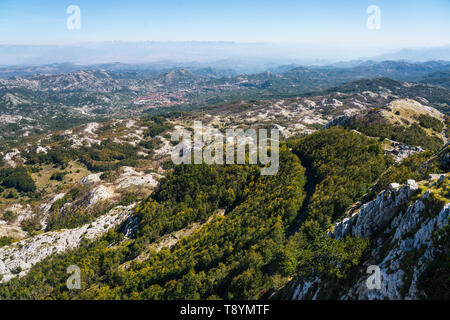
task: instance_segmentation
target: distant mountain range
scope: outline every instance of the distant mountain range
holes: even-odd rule
[[[320,81],[333,84],[365,78],[386,77],[398,80],[411,81],[423,80],[427,82],[446,86],[450,70],[450,61],[431,61],[416,63],[405,61],[396,61],[388,60],[380,62],[369,60],[365,61],[353,61],[345,63],[336,63],[324,66],[302,65],[292,64],[269,67],[264,71],[259,73],[238,73],[235,69],[219,67],[201,67],[190,64],[176,66],[169,64],[136,64],[114,63],[86,65],[78,65],[70,63],[57,63],[34,66],[12,66],[0,67],[0,78],[21,77],[70,73],[77,72],[81,70],[91,71],[102,70],[120,77],[128,78],[134,76],[144,78],[155,78],[175,70],[189,70],[191,79],[196,77],[213,79],[226,78],[236,78],[240,80],[245,79],[250,82],[255,81],[275,81],[284,79],[294,81]],[[186,77],[185,71],[183,71],[184,77]]]

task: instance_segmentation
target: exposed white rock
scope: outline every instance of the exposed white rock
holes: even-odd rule
[[[365,283],[369,275],[365,275],[359,278],[354,285],[341,295],[340,299],[419,299],[423,294],[417,287],[418,279],[427,266],[434,258],[433,252],[432,237],[433,232],[447,225],[450,212],[450,203],[445,204],[438,214],[433,217],[427,216],[425,202],[431,192],[426,192],[421,198],[412,201],[419,188],[418,183],[413,180],[409,180],[402,186],[393,182],[388,189],[378,194],[376,199],[365,204],[352,216],[335,225],[329,236],[340,239],[348,235],[371,239],[372,243],[379,244],[379,247],[373,248],[367,260],[361,264],[365,266],[375,264],[380,268],[381,280],[381,289],[369,289]],[[310,292],[311,283],[300,281],[293,293],[293,299],[314,299],[317,295],[317,290],[327,285],[319,280],[315,280],[319,288],[314,292]],[[413,265],[408,265],[409,270],[405,270],[402,262],[411,252],[415,252],[419,255],[414,261]],[[387,240],[389,251],[384,251],[380,244],[386,244]],[[406,272],[410,274],[406,283],[405,280]],[[443,178],[439,178],[442,183]]]
[[[102,201],[115,197],[116,195],[113,188],[109,186],[101,185],[99,185],[91,190],[89,193],[89,203],[88,207],[90,207],[100,201]]]
[[[18,149],[14,149],[10,152],[5,154],[5,155],[3,158],[3,159],[7,164],[7,165],[11,167],[15,167],[16,165],[16,161],[12,160],[21,153],[20,152]]]
[[[396,142],[392,142],[392,147],[386,151],[387,154],[391,154],[394,158],[394,162],[398,163],[410,156],[414,154],[423,152],[426,151],[422,148],[418,146],[410,146],[400,143]]]
[[[352,230],[352,235],[360,237],[367,238],[385,228],[386,226],[403,205],[407,204],[413,194],[417,192],[419,188],[418,184],[413,180],[408,180],[406,184],[399,188],[398,184],[391,184],[389,189],[379,194],[375,200],[363,205],[359,211],[358,215],[353,219],[356,219],[356,223]]]
[[[6,222],[7,221],[0,220],[0,237],[11,237],[16,239],[20,239],[26,237],[27,233],[23,231],[21,227],[16,225],[11,225]]]
[[[154,151],[155,156],[165,156],[170,155],[172,151],[172,147],[169,140],[168,140],[161,136],[157,136],[156,138],[159,138],[162,143],[162,146]]]
[[[346,293],[340,298],[343,299],[404,299],[419,299],[421,294],[417,287],[417,281],[429,262],[433,260],[432,235],[435,230],[441,228],[448,223],[448,218],[450,211],[450,204],[446,204],[437,216],[431,219],[423,220],[423,214],[424,206],[421,200],[417,200],[414,204],[409,207],[399,220],[396,221],[399,225],[391,242],[397,245],[377,264],[380,268],[381,280],[381,289],[368,289],[366,283],[367,277],[363,277]],[[406,255],[414,250],[420,250],[423,252],[413,265],[408,266],[412,271],[403,270],[401,264]],[[406,272],[412,272],[412,279],[407,283],[404,282],[404,276]],[[406,294],[402,295],[402,288]]]
[[[24,205],[20,204],[16,203],[18,204],[12,204],[4,209],[4,212],[9,211],[13,212],[16,216],[16,218],[9,224],[17,225],[15,226],[20,226],[21,222],[30,218],[33,216],[33,212],[32,207],[28,204]]]
[[[97,136],[96,132],[100,126],[100,124],[95,122],[91,123],[86,124],[85,128],[83,129],[83,133],[89,135],[93,136]]]
[[[314,293],[310,292],[310,291],[314,285],[314,284],[318,284],[320,283],[320,279],[319,278],[315,278],[315,279],[311,281],[307,281],[303,283],[298,284],[294,292],[292,299],[295,300],[304,300],[308,299],[308,296],[311,295],[309,298],[316,297],[320,289],[318,287]]]
[[[48,152],[46,147],[38,146],[36,149],[36,153],[38,154],[42,152],[42,153],[47,154],[47,152]]]
[[[100,176],[104,173],[100,172],[98,173],[96,173],[90,174],[82,178],[80,181],[83,185],[87,185],[94,184],[101,181]]]
[[[1,282],[5,282],[17,276],[21,277],[26,275],[32,266],[41,261],[52,254],[61,253],[79,246],[83,239],[93,239],[98,237],[105,233],[110,229],[119,225],[123,222],[130,216],[135,204],[132,204],[126,207],[120,206],[113,209],[93,222],[78,228],[59,231],[55,231],[49,232],[0,248],[0,274],[2,277]]]
[[[45,229],[47,225],[47,220],[50,210],[52,206],[56,201],[61,199],[65,196],[65,192],[61,193],[59,193],[55,195],[50,199],[44,203],[39,206],[39,210],[41,214],[41,220],[40,222],[43,229]]]

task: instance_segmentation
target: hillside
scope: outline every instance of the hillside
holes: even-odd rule
[[[209,115],[176,115],[94,123],[40,137],[27,137],[13,153],[9,152],[3,169],[3,224],[0,225],[3,246],[0,255],[4,257],[0,265],[3,285],[0,285],[0,296],[3,298],[40,299],[48,296],[56,299],[199,299],[199,298],[258,299],[267,297],[334,298],[340,296],[333,290],[321,289],[312,293],[304,288],[339,286],[339,281],[350,282],[341,276],[365,265],[373,243],[378,243],[371,235],[355,233],[354,238],[341,238],[339,221],[361,215],[372,221],[382,213],[375,210],[348,218],[348,210],[358,200],[369,201],[360,208],[376,208],[368,199],[363,199],[380,177],[408,163],[404,160],[393,166],[393,156],[375,139],[344,128],[321,129],[302,138],[288,139],[290,148],[282,147],[279,172],[276,176],[259,176],[259,166],[234,166],[180,165],[172,169],[168,165],[168,133],[180,126],[189,126],[197,116],[221,127],[239,126],[250,120],[246,113],[235,112],[241,109],[264,108],[266,101],[253,106],[237,105],[221,106]],[[447,178],[428,183],[425,179],[420,185],[431,190],[438,202],[432,202],[431,218],[440,212],[437,229],[447,223],[441,207],[449,202]],[[448,159],[448,148],[438,152],[418,153],[426,167],[419,175],[448,172],[448,165],[438,159]],[[392,100],[385,108],[390,116],[399,108],[411,118],[417,114],[438,114],[438,111],[409,101]],[[62,280],[66,278],[65,267],[76,263],[86,274],[82,291],[67,291]],[[326,276],[310,275],[319,284],[312,286],[294,281],[312,270],[329,270]],[[274,125],[289,113],[282,112],[273,119],[256,117],[253,124]],[[415,275],[410,298],[428,297]],[[400,289],[386,283],[386,297],[401,298]],[[412,202],[419,191],[409,192],[399,205],[421,206]],[[348,298],[363,298],[365,293],[358,291],[358,282],[348,291]],[[314,257],[339,252],[339,255],[318,265]],[[369,224],[383,231],[388,222],[355,222],[356,226]],[[431,243],[431,233],[421,235],[431,251],[438,253]],[[434,260],[428,257],[420,271],[432,269]],[[328,240],[322,237],[332,223],[335,232]],[[372,201],[384,201],[392,191],[389,189]],[[9,184],[11,174],[20,177],[16,184]],[[29,289],[32,283],[44,289],[37,292]],[[408,277],[403,269],[398,269],[398,277]],[[294,135],[298,137],[305,134],[301,126]],[[277,105],[281,111],[289,105],[284,102]],[[409,260],[421,257],[403,253]],[[397,218],[397,225],[408,223]],[[399,236],[388,238],[395,243]],[[296,100],[297,109],[303,100]]]
[[[437,149],[447,142],[448,134],[446,127],[448,120],[446,116],[435,109],[410,99],[399,99],[391,101],[388,105],[378,108],[374,108],[362,113],[351,116],[344,116],[339,118],[335,118],[328,126],[341,125],[349,129],[356,130],[369,136],[387,140],[387,145],[391,145],[399,143],[419,147],[426,149]]]
[[[289,97],[227,101],[197,108],[192,112],[169,109],[156,116],[140,110],[132,117],[103,100],[111,112],[103,118],[91,117],[93,104],[82,106],[85,118],[67,127],[51,127],[5,141],[1,147],[0,196],[0,299],[222,299],[317,298],[323,299],[406,298],[416,299],[445,296],[447,270],[443,270],[439,292],[432,293],[425,283],[435,269],[449,257],[447,249],[433,231],[446,230],[449,198],[448,193],[449,149],[446,143],[448,118],[446,114],[449,96],[446,88],[381,79],[355,81],[337,87]],[[18,78],[4,82],[4,105],[11,114],[2,118],[7,124],[28,123],[30,132],[35,120],[31,113],[25,114],[26,106],[32,109],[38,95],[47,105],[49,114],[54,112],[45,97],[82,99],[94,96],[128,101],[134,95],[134,106],[146,106],[155,96],[143,96],[128,85],[155,85],[186,90],[199,81],[221,81],[181,69],[167,72],[151,80],[97,71],[78,71],[63,75],[29,76],[25,82]],[[175,165],[171,160],[172,134],[183,129],[192,132],[195,121],[202,121],[205,133],[213,130],[275,128],[280,132],[280,165],[275,176],[262,176],[259,164],[229,165]],[[384,289],[376,293],[364,291],[365,267],[369,262],[379,265],[385,278]],[[79,266],[83,275],[82,290],[68,290],[66,268],[71,265]],[[282,81],[284,75],[269,72],[249,77],[253,83]],[[67,104],[55,115],[69,120],[75,109]],[[241,76],[242,87],[248,87],[247,76]],[[292,74],[310,71],[295,68]],[[203,141],[200,147],[207,147],[209,142]],[[36,108],[42,118],[46,115]]]
[[[358,265],[354,266],[350,274],[342,274],[337,277],[330,277],[324,269],[321,273],[311,270],[302,276],[301,281],[293,281],[287,294],[292,294],[292,299],[374,299],[379,300],[388,299],[392,300],[407,299],[448,299],[448,274],[449,258],[448,238],[449,234],[448,219],[450,208],[449,178],[445,174],[441,176],[418,182],[409,179],[404,185],[393,183],[374,200],[365,204],[350,217],[332,226],[329,236],[339,241],[345,237],[368,239],[369,244]],[[376,265],[380,267],[381,285],[378,290],[370,290],[366,284],[368,280],[366,270],[369,265]],[[338,267],[332,262],[334,268]]]
[[[0,132],[4,140],[14,140],[16,136],[31,135],[65,129],[81,124],[120,118],[127,118],[142,114],[154,114],[175,111],[190,111],[209,106],[241,100],[267,100],[344,94],[374,94],[414,99],[424,104],[430,104],[445,114],[449,115],[449,88],[445,87],[445,82],[431,81],[449,68],[447,63],[438,61],[418,64],[389,61],[376,64],[370,63],[345,68],[339,67],[294,66],[290,68],[280,68],[281,73],[268,71],[252,74],[237,74],[227,69],[219,69],[194,67],[188,68],[148,65],[106,64],[90,66],[79,66],[64,64],[3,68],[4,78],[0,78]]]

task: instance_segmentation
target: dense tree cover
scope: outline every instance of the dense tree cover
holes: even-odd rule
[[[141,218],[141,227],[139,231],[141,237],[140,241],[153,241],[161,235],[180,229],[195,221],[203,222],[207,220],[212,213],[219,208],[226,209],[232,208],[243,199],[246,186],[254,182],[257,176],[257,168],[248,166],[245,170],[237,165],[217,166],[203,165],[187,165],[183,164],[175,167],[173,172],[169,173],[168,177],[162,181],[159,188],[152,194],[151,198],[135,210]]]
[[[165,118],[161,116],[151,116],[143,118],[142,119],[142,125],[146,126],[149,129],[145,129],[144,136],[148,137],[154,137],[172,128],[172,125],[168,122],[167,122]]]
[[[285,231],[294,219],[304,199],[303,189],[305,182],[304,170],[296,157],[285,149],[281,153],[281,163],[279,173],[273,176],[259,176],[259,167],[234,165],[218,166],[190,165],[176,167],[173,174],[164,181],[157,192],[135,211],[141,218],[138,235],[134,241],[110,247],[124,236],[112,231],[101,240],[86,244],[70,253],[49,259],[36,265],[27,277],[10,281],[0,288],[0,297],[40,298],[44,297],[61,298],[177,298],[256,298],[278,285],[282,266],[278,261],[286,241]],[[225,216],[218,216],[189,237],[183,239],[171,250],[167,248],[158,252],[150,252],[147,261],[133,262],[126,271],[118,266],[132,259],[145,250],[146,246],[162,234],[181,228],[194,221],[203,221],[218,208],[226,208]],[[72,264],[80,265],[84,279],[85,289],[81,292],[69,291],[65,288],[65,268]]]
[[[401,126],[388,123],[379,119],[370,119],[370,117],[357,117],[350,120],[345,126],[346,128],[355,129],[369,136],[374,137],[386,138],[407,144],[407,145],[420,146],[426,149],[435,150],[443,145],[443,141],[440,137],[430,135],[418,124],[414,123],[409,126]]]
[[[36,187],[34,182],[31,176],[31,172],[26,168],[21,166],[16,168],[5,168],[0,170],[0,179],[2,187],[11,188],[15,188],[17,191],[26,193],[35,191]]]
[[[308,206],[308,218],[319,222],[325,226],[342,217],[348,207],[364,195],[379,176],[390,164],[387,158],[383,154],[380,144],[377,140],[368,138],[355,132],[350,132],[340,128],[330,128],[330,129],[318,131],[299,140],[291,142],[294,153],[298,155],[304,165],[312,169],[315,189]]]
[[[137,158],[137,148],[125,143],[124,144],[116,143],[109,140],[105,140],[98,145],[94,145],[90,147],[84,147],[80,150],[81,154],[79,157],[81,162],[85,164],[90,171],[98,172],[112,170],[124,166],[135,166]]]
[[[30,151],[24,156],[28,159],[27,164],[54,164],[65,168],[71,160],[78,160],[86,165],[89,170],[97,172],[112,170],[124,165],[134,166],[138,157],[137,154],[137,148],[125,143],[122,144],[113,142],[110,140],[105,140],[98,144],[94,144],[91,146],[82,146],[76,149],[69,146],[67,142],[64,142],[59,145],[52,147],[47,153]]]

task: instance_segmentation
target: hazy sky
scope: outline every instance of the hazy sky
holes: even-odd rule
[[[418,46],[435,46],[450,44],[450,0],[429,0],[425,1],[403,0],[338,1],[264,0],[228,0],[224,1],[208,0],[125,0],[69,0],[0,0],[0,43],[17,44],[62,44],[86,41],[108,41],[112,40],[135,41],[191,41],[286,42],[321,44],[334,44],[391,48]],[[371,30],[366,27],[366,22],[369,16],[366,12],[368,5],[378,5],[381,11],[381,30]],[[77,5],[81,10],[81,28],[77,30],[69,30],[66,26],[66,21],[69,16],[66,12],[68,5]]]

